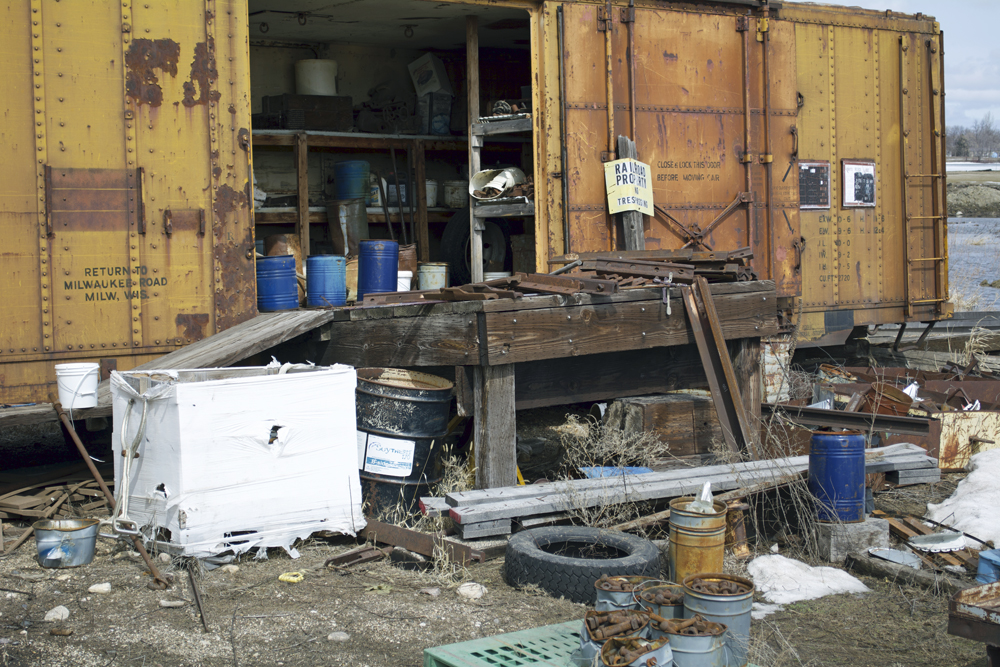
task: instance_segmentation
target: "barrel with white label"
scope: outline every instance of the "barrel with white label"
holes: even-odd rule
[[[436,376],[408,370],[385,368],[360,368],[356,396],[358,458],[364,503],[367,515],[372,518],[395,518],[418,511],[419,498],[430,494],[430,487],[438,483],[441,477],[440,456],[447,430],[452,398],[452,382]]]

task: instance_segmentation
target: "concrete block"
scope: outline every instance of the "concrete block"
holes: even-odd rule
[[[890,546],[888,521],[884,519],[869,518],[861,523],[820,523],[816,524],[816,533],[820,557],[829,562],[842,562],[849,553],[866,553],[869,548]]]

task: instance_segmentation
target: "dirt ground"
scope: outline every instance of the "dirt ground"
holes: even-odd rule
[[[11,554],[0,556],[0,665],[150,666],[349,665],[356,667],[423,665],[423,649],[582,618],[587,607],[536,592],[513,590],[502,581],[502,557],[457,570],[440,563],[423,572],[408,564],[383,561],[338,571],[324,566],[326,559],[359,545],[352,537],[329,538],[313,538],[298,546],[301,557],[295,561],[280,550],[270,550],[265,561],[246,554],[237,561],[238,572],[207,571],[197,574],[210,630],[206,633],[197,614],[185,564],[179,561],[159,564],[177,577],[173,589],[155,592],[147,587],[150,577],[142,560],[123,543],[100,539],[94,563],[72,570],[46,570],[37,565],[33,538]],[[947,597],[891,581],[860,577],[872,592],[797,603],[752,624],[751,659],[755,664],[781,666],[823,665],[936,667],[985,665],[984,645],[947,635]],[[545,474],[559,464],[557,425],[568,410],[554,409],[519,415],[523,470]],[[950,473],[938,484],[900,488],[877,495],[877,507],[888,512],[922,514],[928,502],[938,502],[951,494],[962,475]],[[762,536],[751,545],[761,555],[776,542],[784,555],[819,565],[782,537]],[[59,449],[56,431],[18,452],[18,460],[29,466],[39,451]],[[487,592],[480,600],[466,600],[457,593],[459,584],[470,581],[485,585]],[[56,623],[44,622],[44,615],[59,604],[69,610],[69,619]],[[292,571],[305,573],[302,583],[279,582],[279,574]],[[8,544],[27,523],[4,524]],[[746,564],[727,559],[727,571],[744,575]],[[90,593],[89,587],[110,582],[110,594]],[[182,607],[161,607],[161,601],[182,601]],[[53,629],[72,632],[68,637],[50,633]]]

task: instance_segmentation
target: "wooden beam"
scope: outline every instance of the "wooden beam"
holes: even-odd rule
[[[409,149],[418,140],[425,142],[425,150],[464,150],[469,142],[463,137],[432,139],[418,139],[412,136],[389,136],[371,135],[364,133],[353,133],[337,135],[305,133],[309,148],[344,148],[382,150],[392,148]],[[259,133],[255,131],[252,139],[254,148],[263,147],[292,147],[296,145],[298,134]]]
[[[481,160],[480,148],[483,142],[482,137],[471,135],[472,124],[476,123],[480,115],[479,54],[478,16],[466,16],[467,73],[468,121],[470,129],[469,146],[469,180],[480,170]],[[471,280],[477,282],[483,281],[483,265],[482,234],[485,224],[473,214],[475,202],[470,194],[469,205]]]
[[[763,397],[763,370],[761,362],[761,346],[759,337],[738,338],[730,344],[733,349],[733,366],[739,391],[748,421],[748,436],[755,441],[750,443],[752,451],[759,445],[761,418],[761,405]]]
[[[330,339],[322,358],[316,361],[321,364],[342,363],[358,366],[379,366],[404,367],[473,365],[478,363],[478,334],[475,315],[430,315],[422,317],[393,318],[331,322],[322,334]]]
[[[659,299],[644,301],[486,313],[487,343],[487,363],[495,365],[564,357],[574,357],[613,351],[640,349],[689,344],[695,342],[685,316],[679,292],[671,288],[673,303],[671,315],[667,315],[665,306]],[[715,300],[725,339],[764,335],[772,335],[778,331],[774,299],[758,293],[720,295]]]
[[[416,196],[417,216],[415,233],[419,260],[423,262],[429,262],[429,235],[426,190],[426,174],[425,151],[423,141],[419,140],[414,143],[413,148],[410,152],[413,156],[415,175],[414,189]]]
[[[303,268],[306,260],[310,253],[310,236],[308,190],[308,149],[307,138],[304,133],[298,133],[296,137],[296,142],[294,151],[296,166],[297,195],[297,224],[296,231],[299,237],[302,256]]]
[[[499,366],[478,366],[473,368],[474,400],[476,489],[510,486],[517,484],[516,467],[515,373],[513,365]]]

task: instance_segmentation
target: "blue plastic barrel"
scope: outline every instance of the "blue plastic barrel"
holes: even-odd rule
[[[397,283],[399,246],[397,242],[386,240],[362,240],[359,244],[358,278],[357,297],[358,301],[363,300],[365,294],[383,292],[397,292]]]
[[[289,255],[258,258],[256,263],[257,299],[258,310],[262,312],[294,309],[299,306],[295,258]]]
[[[361,160],[351,160],[334,163],[335,192],[337,200],[358,199],[367,199],[369,195],[369,162]]]
[[[335,255],[317,255],[308,257],[306,261],[307,273],[307,288],[306,300],[307,306],[340,306],[346,304],[346,257]]]
[[[864,522],[865,488],[865,435],[857,431],[836,432],[813,432],[810,444],[808,487],[816,502],[818,520],[825,522]]]

